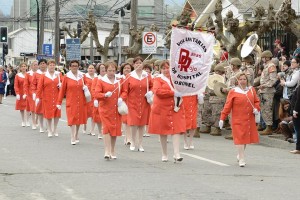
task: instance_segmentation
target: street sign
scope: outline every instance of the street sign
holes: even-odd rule
[[[54,56],[52,55],[37,55],[36,59],[37,57],[37,60],[46,59],[46,60],[50,59],[54,59]]]
[[[76,60],[81,60],[81,46],[80,39],[78,38],[72,38],[70,39],[66,39],[66,59],[67,61]]]
[[[46,55],[50,55],[51,57],[52,53],[52,44],[43,44],[43,54]]]
[[[157,46],[157,33],[155,32],[143,32],[143,37],[142,50],[143,54],[145,54],[156,53],[157,51],[156,52]]]

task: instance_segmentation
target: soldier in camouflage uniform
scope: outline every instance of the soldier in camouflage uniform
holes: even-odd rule
[[[210,135],[216,136],[220,136],[222,135],[221,130],[219,127],[219,123],[220,115],[225,103],[226,99],[224,98],[219,97],[215,95],[214,91],[209,89],[210,96],[209,98],[209,102],[212,108],[212,117],[211,126],[213,127],[211,131]],[[225,72],[225,67],[228,65],[225,63],[219,63],[214,69],[215,73],[219,75],[224,76]]]
[[[271,60],[273,56],[271,52],[267,50],[263,52],[261,57],[264,63],[264,68],[261,75],[260,82],[260,86],[258,86],[258,93],[260,96],[260,101],[261,99],[260,105],[262,117],[266,125],[266,129],[262,132],[259,134],[264,135],[268,135],[272,134],[273,114],[272,108],[274,93],[275,93],[275,89],[273,86],[274,84],[277,80],[277,72],[275,64],[271,61]],[[259,126],[258,129],[260,128]]]
[[[248,56],[242,59],[243,65],[241,68],[241,71],[245,73],[247,75],[249,82],[251,85],[252,87],[254,83],[254,66],[252,65],[253,63],[253,58],[250,56]]]
[[[242,63],[240,59],[238,58],[232,58],[230,61],[231,66],[227,67],[227,70],[225,75],[227,79],[226,84],[228,86],[227,88],[223,88],[222,91],[224,93],[228,93],[230,89],[235,87],[236,81],[236,74],[240,72],[240,70]],[[233,139],[232,132],[229,136],[225,136],[225,139]],[[229,114],[229,122],[231,121],[230,118],[231,118]]]
[[[202,121],[202,125],[205,125],[203,126],[199,126],[201,127],[200,130],[201,133],[210,133],[211,131],[212,113],[212,108],[210,103],[209,102],[209,98],[210,96],[208,87],[206,87],[205,91],[204,100],[204,104],[200,105],[200,109],[199,110],[201,111],[201,115],[198,115],[198,117],[201,116]],[[211,72],[213,72],[215,65],[214,63],[211,67]]]

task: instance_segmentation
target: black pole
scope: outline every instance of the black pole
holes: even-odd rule
[[[39,5],[38,0],[36,0],[37,6],[37,56],[39,53]]]

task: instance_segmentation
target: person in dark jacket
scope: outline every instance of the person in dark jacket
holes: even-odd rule
[[[295,91],[293,95],[295,95],[296,99],[295,97],[296,102],[293,109],[293,119],[294,127],[296,134],[297,141],[296,142],[296,149],[289,152],[295,154],[300,154],[300,88],[299,83],[296,91]]]

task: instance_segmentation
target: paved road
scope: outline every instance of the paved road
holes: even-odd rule
[[[272,148],[260,145],[251,145],[246,148],[246,160],[247,164],[245,168],[239,168],[236,159],[236,151],[231,141],[226,140],[222,137],[215,137],[208,135],[201,135],[201,139],[195,139],[195,150],[181,150],[184,158],[183,163],[161,162],[160,147],[156,135],[144,139],[145,152],[130,152],[128,147],[124,146],[122,137],[118,138],[117,145],[117,160],[107,161],[103,160],[103,141],[99,141],[96,137],[80,134],[80,144],[75,146],[70,145],[70,130],[62,120],[59,124],[59,137],[49,138],[44,134],[20,126],[20,117],[18,112],[14,110],[14,101],[13,97],[8,97],[0,107],[0,200],[62,200],[135,199],[224,199],[228,200],[265,199],[279,200],[286,199],[296,199],[300,196],[299,183],[300,172],[299,168],[300,162],[299,155],[292,155],[286,149]],[[169,147],[169,160],[172,155],[171,141]],[[65,120],[65,112],[61,119]]]

